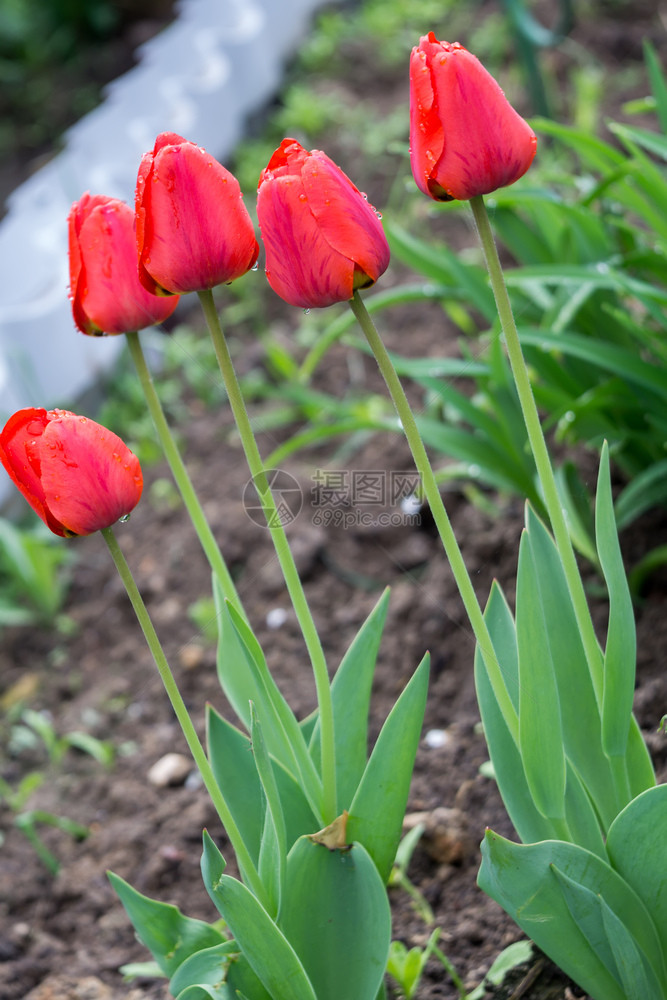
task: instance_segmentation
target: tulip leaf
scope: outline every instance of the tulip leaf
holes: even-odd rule
[[[261,784],[252,750],[251,739],[218,714],[212,707],[207,707],[208,752],[213,773],[254,862],[258,864],[264,820],[265,803]],[[314,832],[318,827],[318,823],[299,785],[278,761],[272,760],[273,769],[286,826],[287,850],[301,834]]]
[[[391,939],[391,917],[386,889],[373,860],[360,843],[332,849],[305,836],[296,842],[288,857],[286,885],[280,919],[280,927],[300,958],[319,1000],[375,1000],[385,972]]]
[[[238,945],[231,939],[218,945],[200,950],[181,963],[170,981],[169,988],[172,995],[178,1000],[231,1000],[236,1000],[226,980],[231,961],[238,956]]]
[[[360,629],[344,656],[331,685],[334,718],[337,789],[337,799],[341,807],[348,808],[364,771],[368,756],[368,717],[372,684],[377,656],[388,607],[389,593],[388,588]],[[320,732],[318,719],[311,738],[310,752],[319,765]]]
[[[528,785],[520,753],[508,729],[492,689],[479,648],[475,652],[475,682],[485,736],[499,789],[511,820],[521,840],[526,843],[554,838],[558,835],[558,829],[537,810]],[[518,676],[516,641],[513,617],[499,585],[494,582],[485,611],[485,618],[512,702],[516,705],[518,698],[517,682]],[[575,769],[566,758],[565,817],[573,840],[602,857],[605,853],[598,817]]]
[[[621,983],[629,1000],[664,1000],[665,994],[664,986],[661,986],[655,973],[642,950],[621,919],[610,908],[602,898],[600,902],[603,924],[613,951]]]
[[[109,872],[108,877],[140,939],[151,953],[162,971],[170,978],[187,958],[203,949],[218,947],[227,941],[218,929],[203,921],[183,915],[175,905],[153,900],[141,894],[116,874]]]
[[[602,739],[605,752],[610,756],[625,756],[634,695],[636,652],[636,637],[633,607],[618,538],[611,489],[608,446],[605,442],[602,450],[596,497],[596,541],[600,563],[607,586],[609,598],[609,619],[604,659],[604,685],[602,711]]]
[[[427,653],[404,689],[385,721],[349,809],[348,838],[362,843],[374,861],[384,882],[388,880],[400,838],[414,764],[424,716],[428,683],[429,658]]]
[[[566,755],[580,776],[600,815],[605,829],[613,819],[622,803],[617,802],[615,788],[608,761],[602,749],[601,718],[595,693],[560,557],[550,533],[529,507],[526,516],[530,545],[538,571],[540,600],[544,612],[561,710],[562,733]],[[598,650],[601,665],[602,653]]]
[[[499,903],[542,950],[596,1000],[627,1000],[625,992],[605,963],[609,958],[608,950],[601,948],[599,954],[591,942],[598,942],[604,930],[592,931],[594,919],[590,909],[593,897],[602,897],[636,942],[641,942],[641,951],[654,971],[661,968],[661,947],[655,927],[646,908],[631,886],[603,860],[578,845],[553,840],[527,845],[515,844],[488,830],[482,845],[482,863],[478,877],[479,886]],[[575,917],[568,904],[573,904],[573,885],[583,887],[576,895]],[[562,880],[553,867],[568,881],[565,893]]]
[[[202,950],[184,961],[170,981],[169,988],[176,1000],[237,1000],[245,994],[255,1000],[273,1000],[252,970],[244,956],[240,954],[237,941],[231,940],[219,946]]]
[[[245,885],[237,880],[224,874],[225,862],[209,835],[205,831],[201,866],[203,878],[207,891],[227,925],[249,965],[273,1000],[318,1000],[301,962],[292,946],[261,904]]]
[[[213,581],[214,594],[220,629],[218,647],[218,673],[222,687],[246,729],[250,729],[250,702],[254,703],[262,720],[263,731],[268,751],[274,757],[299,781],[315,813],[319,815],[321,810],[322,790],[321,782],[308,751],[303,734],[291,709],[278,688],[268,668],[261,648],[249,626],[234,607],[224,600],[222,589],[214,576]]]
[[[554,651],[552,647],[552,636],[546,619],[547,611],[541,591],[542,575],[528,533],[524,531],[520,545],[517,579],[516,616],[519,686],[519,746],[527,782],[534,802],[539,812],[548,819],[560,819],[565,817],[565,789],[566,773],[559,694],[555,674]]]
[[[287,853],[285,821],[275,776],[262,736],[261,726],[251,703],[251,736],[253,755],[266,802],[264,828],[261,840],[259,859],[259,873],[261,881],[266,888],[271,907],[271,915],[275,917],[279,910],[285,875],[285,866]]]
[[[475,650],[475,685],[486,739],[500,792],[511,820],[522,841],[530,842],[548,839],[554,835],[552,825],[536,808],[526,780],[520,753],[506,724],[495,697],[479,646]],[[515,624],[508,604],[498,583],[494,581],[484,614],[496,654],[510,698],[515,708],[518,706],[518,665]]]
[[[661,784],[644,791],[625,807],[610,827],[607,842],[607,850],[612,866],[633,887],[651,915],[661,939],[663,954],[667,957],[667,894],[664,889],[667,884],[667,845],[665,834],[667,827],[667,784]]]

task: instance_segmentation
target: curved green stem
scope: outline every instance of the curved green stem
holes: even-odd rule
[[[427,499],[468,617],[486,666],[491,685],[509,731],[517,745],[519,741],[518,717],[506,687],[501,668],[479,603],[438,487],[437,481],[404,390],[387,351],[359,294],[356,290],[349,304],[370,346],[389,391],[414,459],[421,480],[424,493]]]
[[[210,764],[195,729],[179,690],[145,605],[113,531],[110,527],[101,531],[106,542],[152,654],[163,684],[194,760],[210,797],[229,838],[244,876],[253,892],[263,903],[266,898],[266,893],[255,866],[217,783]]]
[[[198,293],[213,342],[228,397],[241,439],[251,475],[267,519],[267,523],[286,584],[309,653],[315,681],[320,721],[323,798],[322,813],[324,823],[331,823],[337,814],[335,751],[333,707],[327,666],[317,630],[311,614],[287,538],[266,477],[265,470],[253,432],[225,337],[223,333],[211,291],[205,290]]]
[[[589,608],[557,487],[517,330],[504,278],[483,197],[474,196],[470,203],[484,253],[514,379],[551,526],[566,577],[598,704],[602,706],[603,678],[603,663]]]
[[[129,348],[142,388],[150,414],[156,429],[164,454],[212,571],[219,581],[225,597],[241,612],[242,606],[227,566],[204,513],[165,416],[137,332],[130,332],[126,335]]]

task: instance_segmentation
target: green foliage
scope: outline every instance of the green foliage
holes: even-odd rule
[[[235,727],[209,706],[207,717],[207,739],[212,773],[260,880],[257,894],[224,872],[225,863],[207,834],[201,866],[205,884],[236,944],[210,941],[202,929],[172,908],[146,899],[114,876],[112,881],[138,932],[181,1000],[231,1000],[236,989],[251,1000],[324,1000],[344,995],[359,1000],[375,1000],[384,974],[390,942],[390,919],[386,885],[398,844],[425,706],[429,664],[424,660],[397,701],[369,755],[368,720],[372,681],[389,599],[386,591],[356,636],[332,680],[339,818],[331,826],[317,832],[322,825],[321,730],[317,712],[300,725],[270,675],[259,643],[238,611],[224,601],[220,586],[213,580],[219,629],[218,675],[225,694],[236,710],[243,729]]]
[[[73,749],[92,757],[106,768],[111,768],[115,759],[115,749],[110,742],[100,740],[83,731],[72,731],[60,736],[47,713],[25,708],[17,721],[8,720],[9,726],[7,748],[9,755],[17,756],[25,751],[45,750],[52,767],[61,767],[68,750]],[[37,828],[45,826],[57,829],[80,841],[88,837],[88,828],[66,816],[56,814],[41,808],[29,808],[29,801],[47,779],[47,774],[41,770],[32,770],[22,776],[16,785],[0,777],[0,799],[11,812],[13,825],[25,836],[40,860],[52,875],[58,874],[60,865],[57,856],[46,846]]]
[[[23,528],[4,518],[0,518],[0,625],[50,625],[57,624],[58,615],[62,608],[68,587],[67,565],[71,562],[71,554],[53,534],[41,524]]]
[[[631,882],[623,877],[606,861],[575,845],[554,840],[528,845],[515,845],[488,830],[482,845],[482,865],[478,879],[480,886],[505,908],[534,942],[596,1000],[639,1000],[644,996],[662,1000],[667,988],[664,959],[654,919]],[[664,797],[662,793],[651,818],[665,824]],[[659,790],[656,786],[644,794],[654,800]],[[664,855],[659,861],[664,870]]]
[[[506,279],[544,428],[565,449],[580,445],[597,452],[605,439],[625,483],[614,504],[617,521],[623,528],[652,507],[667,504],[667,462],[664,445],[667,423],[665,384],[667,308],[665,253],[667,249],[667,137],[660,132],[612,122],[613,144],[580,129],[544,119],[536,122],[543,150],[528,178],[487,198],[499,242],[515,264],[506,269]],[[366,300],[370,313],[421,300],[437,301],[460,330],[461,359],[392,358],[399,373],[415,382],[423,395],[417,423],[425,443],[448,459],[439,472],[442,481],[450,479],[527,498],[539,514],[546,517],[512,376],[503,356],[494,302],[482,261],[476,253],[456,254],[444,244],[415,235],[414,217],[423,205],[404,200],[383,216],[393,256],[424,279],[370,294]],[[400,430],[383,402],[352,387],[345,398],[331,399],[309,388],[330,347],[339,340],[365,348],[351,331],[352,317],[304,319],[287,377],[284,363],[269,366],[276,383],[263,391],[281,404],[272,411],[277,424],[304,418],[309,422],[271,456],[272,461],[338,436],[379,429]],[[576,546],[583,555],[597,563],[592,526],[592,498],[568,459],[556,473]],[[659,120],[667,118],[664,80],[652,49],[647,45],[647,65]],[[456,215],[467,209],[448,203],[429,210]],[[304,344],[311,347],[299,365],[298,355]],[[300,383],[295,386],[292,370],[296,364]]]
[[[100,84],[94,82],[99,67],[88,66],[84,53],[93,48],[100,64],[105,62],[103,43],[118,30],[120,23],[117,6],[110,0],[3,0],[0,4],[0,110],[7,125],[0,130],[0,147],[11,152],[55,141],[64,127],[89,110],[99,101]],[[72,96],[63,101],[64,81],[73,78],[79,82]],[[61,87],[53,87],[53,74],[60,73]]]
[[[667,786],[656,785],[650,759],[632,714],[635,656],[634,621],[628,585],[623,571],[612,505],[608,449],[604,446],[598,480],[595,525],[597,553],[610,596],[606,641],[592,662],[581,641],[560,556],[546,528],[528,508],[519,557],[515,619],[495,584],[484,614],[508,693],[519,715],[519,741],[513,740],[492,690],[484,659],[478,647],[475,662],[475,679],[486,739],[501,795],[523,845],[515,845],[489,831],[483,843],[479,885],[513,916],[522,929],[595,1000],[663,999],[666,994],[664,901],[655,887],[663,883],[667,860],[664,839],[656,835],[667,820]]]

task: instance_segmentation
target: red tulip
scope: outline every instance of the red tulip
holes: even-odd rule
[[[513,183],[527,171],[535,155],[537,140],[531,128],[508,103],[500,87],[477,59],[458,43],[439,42],[431,31],[412,51],[410,65],[410,145],[412,171],[418,188],[435,200],[468,199]]]
[[[117,199],[87,193],[71,207],[68,220],[69,240],[70,295],[74,320],[81,333],[92,335],[117,334],[135,331],[163,322],[176,308],[179,299],[166,300],[148,292],[139,281],[137,270],[134,214],[129,206]]]
[[[140,280],[147,289],[158,294],[182,293],[212,288],[221,283],[228,283],[246,273],[256,262],[259,250],[251,219],[243,202],[239,184],[236,178],[202,148],[172,133],[158,135],[153,151],[143,155],[139,170],[136,191],[136,217]]]
[[[321,151],[308,152],[296,141],[288,138],[283,141],[260,176],[257,205],[258,220],[266,252],[266,274],[271,287],[288,303],[305,308],[320,307],[351,299],[355,289],[372,285],[388,267],[390,251],[377,213],[341,169]]]
[[[110,526],[133,509],[141,497],[143,482],[139,461],[118,436],[91,420],[68,411],[25,408],[11,416],[0,435],[0,459],[12,480],[34,510],[54,533],[61,536],[86,535]]]

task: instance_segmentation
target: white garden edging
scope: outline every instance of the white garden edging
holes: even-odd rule
[[[83,393],[115,357],[125,338],[87,338],[75,330],[68,300],[67,217],[71,204],[86,191],[122,198],[132,204],[139,157],[153,145],[156,134],[172,130],[201,145],[222,161],[229,156],[242,135],[247,116],[268,100],[280,83],[284,63],[306,31],[311,14],[324,0],[180,0],[177,20],[139,49],[139,64],[108,87],[104,103],[67,131],[64,150],[12,193],[7,203],[7,214],[0,224],[0,421],[24,405],[59,406]],[[1,500],[6,483],[0,483]]]

